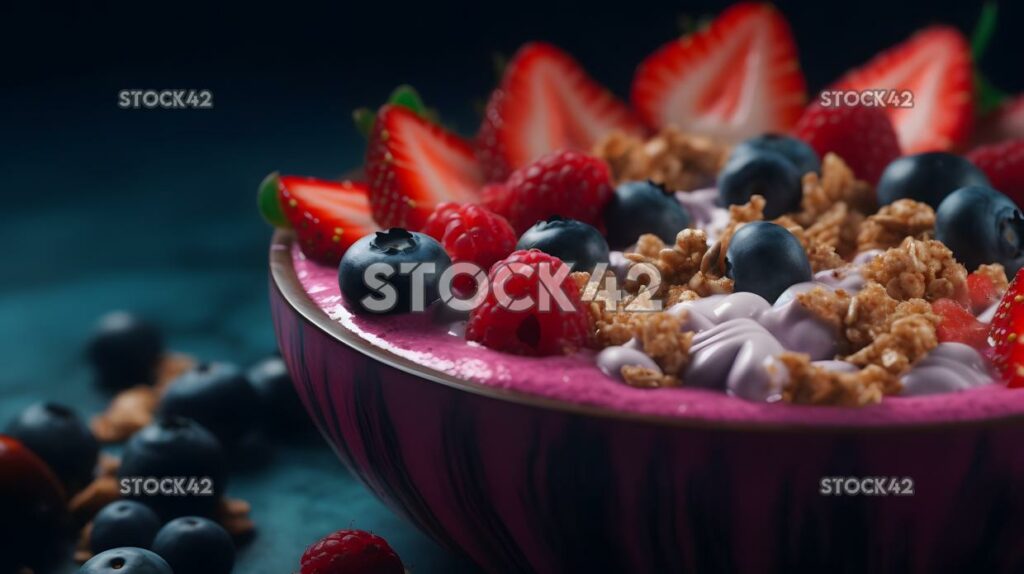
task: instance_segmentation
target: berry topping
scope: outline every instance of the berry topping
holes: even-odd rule
[[[66,503],[62,486],[51,470],[42,460],[15,438],[0,434],[0,531],[0,572],[19,572],[20,567],[46,564],[54,555],[65,516]]]
[[[525,166],[547,153],[564,149],[589,151],[601,137],[613,131],[640,135],[642,128],[629,109],[606,89],[594,82],[570,56],[550,44],[532,43],[522,47],[507,66],[501,84],[491,96],[477,140],[478,153],[489,180],[503,180],[514,170]]]
[[[301,557],[301,567],[300,574],[402,574],[406,571],[399,557],[383,538],[365,531],[347,529],[334,532],[308,547]]]
[[[161,526],[160,519],[154,511],[140,502],[128,500],[118,500],[103,507],[93,520],[89,536],[89,545],[92,552],[97,553],[120,547],[130,547],[149,548]]]
[[[75,492],[92,482],[99,453],[99,445],[84,421],[70,408],[54,403],[39,403],[27,407],[6,427],[6,434],[17,439],[47,464],[62,482],[69,493]]]
[[[439,298],[439,278],[452,262],[441,244],[428,235],[399,228],[393,228],[386,231],[380,231],[362,238],[347,251],[339,267],[339,284],[342,295],[354,311],[361,313],[378,314],[405,313],[415,310],[422,310]]]
[[[969,186],[989,186],[989,182],[984,173],[963,157],[945,152],[931,152],[902,157],[890,163],[883,172],[877,184],[877,196],[879,204],[888,205],[900,199],[910,199],[928,204],[933,208],[937,208],[949,194],[958,189]]]
[[[1018,272],[1002,299],[990,325],[989,336],[994,345],[993,362],[1010,388],[1024,387],[1024,270]]]
[[[151,383],[155,380],[157,366],[164,353],[164,344],[162,335],[158,329],[135,315],[122,311],[116,311],[103,316],[99,321],[87,346],[86,352],[95,372],[97,381],[100,385],[113,390],[120,390],[134,385]]]
[[[400,227],[418,231],[437,204],[448,201],[471,203],[478,201],[478,193],[485,180],[469,143],[402,106],[385,105],[379,111],[367,149],[365,168],[370,187],[369,197],[374,220],[382,227]]]
[[[192,419],[214,434],[225,445],[233,444],[253,428],[259,407],[257,395],[239,368],[234,364],[218,362],[203,362],[173,380],[165,391],[161,399],[158,411],[163,416],[177,416]]]
[[[784,155],[797,169],[798,173],[802,175],[811,172],[820,173],[821,169],[820,155],[814,149],[802,140],[795,137],[779,134],[765,134],[745,140],[734,147],[730,157],[752,152],[769,151]]]
[[[841,157],[857,177],[873,184],[877,182],[886,166],[901,155],[898,137],[888,116],[878,108],[862,106],[823,107],[817,103],[808,107],[794,128],[795,135],[805,141],[822,157],[831,152]]]
[[[934,26],[920,31],[906,41],[879,54],[861,67],[847,73],[832,88],[840,90],[888,89],[913,95],[912,106],[893,105],[881,108],[890,118],[898,135],[900,146],[904,152],[909,153],[951,149],[965,142],[973,126],[973,80],[970,47],[960,32],[949,26]]]
[[[290,223],[286,216],[282,207],[278,191],[280,186],[280,176],[278,172],[272,172],[265,177],[259,185],[257,199],[257,205],[261,215],[267,223],[274,227],[281,228],[285,228],[290,227]]]
[[[575,220],[554,216],[545,221],[539,222],[525,232],[515,246],[516,250],[536,249],[557,257],[571,266],[573,271],[581,271],[592,272],[597,264],[609,262],[609,247],[607,242],[598,230],[591,225]]]
[[[802,195],[801,176],[794,164],[784,156],[773,151],[751,151],[732,155],[719,175],[717,184],[720,198],[724,205],[741,205],[749,202],[753,195],[762,195],[766,201],[764,212],[765,217],[775,218],[799,208]]]
[[[306,257],[327,264],[336,264],[349,246],[361,237],[377,228],[369,211],[368,187],[363,183],[347,181],[339,182],[294,176],[281,176],[278,187],[279,201],[287,218],[296,232],[299,245]]]
[[[155,553],[141,548],[129,547],[108,550],[95,556],[80,567],[76,574],[173,574],[172,568],[165,560]]]
[[[488,204],[492,209],[503,209],[499,213],[507,218],[517,233],[521,233],[536,223],[553,216],[576,219],[592,225],[599,225],[602,211],[613,194],[612,180],[609,168],[602,160],[574,151],[562,151],[546,155],[532,163],[513,172],[505,184],[506,196],[503,200],[492,196]]]
[[[305,429],[308,421],[305,410],[295,390],[284,360],[279,356],[273,355],[258,362],[248,369],[246,377],[256,394],[258,399],[261,424],[265,429],[285,432],[293,430]]]
[[[996,109],[982,118],[979,124],[976,136],[977,141],[983,143],[995,143],[1012,139],[1024,138],[1024,94],[1019,94],[1001,103]]]
[[[1024,216],[1012,200],[997,191],[985,186],[972,186],[956,190],[943,201],[936,212],[936,238],[948,247],[959,262],[969,269],[975,269],[982,264],[1001,263],[1009,276],[1015,274],[1024,264]]]
[[[535,250],[517,251],[492,267],[488,277],[490,287],[483,302],[471,311],[466,332],[467,338],[493,349],[515,354],[536,356],[565,354],[583,347],[588,335],[588,318],[576,284],[569,275],[569,268],[557,257]]]
[[[936,332],[939,342],[953,342],[962,343],[980,350],[988,348],[988,326],[980,321],[959,303],[950,299],[940,299],[932,303],[933,312],[941,318]]]
[[[197,481],[203,480],[205,484],[196,484],[197,488],[188,488],[185,495],[159,494],[152,495],[145,493],[141,487],[137,489],[132,488],[128,498],[135,499],[147,505],[165,520],[186,515],[212,515],[226,484],[226,462],[221,444],[213,434],[192,420],[178,417],[162,417],[135,434],[126,444],[117,477],[130,483],[148,478],[195,477]]]
[[[168,562],[174,572],[186,572],[192,574],[230,574],[235,560],[235,548],[230,535],[217,523],[205,518],[193,516],[187,516],[172,520],[163,526],[156,535],[151,548]]]
[[[967,280],[968,300],[971,311],[977,314],[987,310],[999,300],[1000,292],[992,278],[988,275],[976,272],[968,275]]]
[[[735,281],[735,291],[756,293],[772,304],[789,287],[797,283],[812,281],[812,271],[806,252],[796,237],[783,227],[773,223],[759,221],[745,224],[735,232],[728,244],[726,259],[727,275]]]
[[[438,206],[425,224],[423,232],[440,241],[453,263],[468,262],[478,265],[486,272],[496,262],[504,258],[515,249],[516,234],[506,219],[479,205],[462,205],[451,203],[445,203]],[[472,278],[461,274],[456,279],[457,286],[463,290],[472,290]],[[467,284],[458,285],[459,281],[464,279]]]
[[[609,245],[615,249],[623,249],[636,243],[640,236],[647,233],[654,234],[667,244],[672,244],[680,231],[690,226],[692,222],[690,214],[676,199],[673,193],[668,192],[661,186],[650,181],[633,181],[623,183],[617,186],[612,197],[604,211],[604,219]]]
[[[705,29],[662,46],[639,65],[633,81],[631,98],[642,119],[653,128],[675,125],[690,132],[734,142],[766,132],[788,130],[797,119],[806,100],[805,82],[799,66],[796,47],[788,24],[779,12],[767,3],[740,3],[726,10]]]
[[[966,157],[985,174],[993,187],[1011,198],[1019,206],[1024,206],[1024,138],[978,148],[969,153]]]

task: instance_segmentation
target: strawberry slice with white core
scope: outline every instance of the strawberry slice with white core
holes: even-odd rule
[[[444,202],[474,203],[479,200],[478,191],[485,181],[471,144],[403,107],[385,104],[379,111],[368,146],[365,167],[370,187],[370,202],[374,218],[382,228],[399,227],[415,231],[420,229],[437,204]]]
[[[328,264],[337,264],[348,247],[362,237],[378,229],[371,216],[367,184],[349,181],[338,182],[298,176],[281,176],[279,180],[278,195],[282,210],[295,231],[300,248],[309,259]]]
[[[521,48],[508,65],[501,83],[491,96],[477,140],[478,153],[490,181],[503,181],[513,170],[528,164],[549,152],[569,149],[588,152],[600,138],[615,130],[631,134],[643,134],[643,128],[626,105],[591,78],[575,60],[554,46],[543,43],[529,43]]]
[[[775,8],[768,4],[740,3],[726,10],[706,28],[665,45],[646,58],[639,66],[633,81],[631,99],[642,119],[654,129],[672,125],[686,132],[704,135],[728,142],[736,142],[765,132],[786,132],[799,118],[806,100],[806,86],[798,62],[796,46],[787,22]]]
[[[898,94],[902,102],[904,92],[912,97],[912,106],[888,105],[883,108],[891,120],[898,134],[902,150],[907,154],[949,150],[964,144],[971,133],[974,123],[972,62],[968,42],[958,30],[947,26],[933,26],[920,31],[904,42],[877,55],[863,66],[847,73],[830,89],[843,90],[884,90],[888,93]]]

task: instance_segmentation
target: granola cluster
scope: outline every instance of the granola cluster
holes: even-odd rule
[[[951,250],[938,240],[921,240],[907,236],[898,247],[889,249],[865,265],[862,272],[865,278],[879,283],[884,286],[891,297],[900,300],[922,298],[931,301],[943,298],[961,299],[966,290],[967,269],[956,261]]]
[[[887,249],[899,246],[908,236],[920,240],[926,240],[932,237],[936,219],[934,210],[927,204],[908,199],[901,199],[880,209],[877,213],[866,218],[860,228],[857,238],[857,247],[860,252],[875,249]]]
[[[670,190],[693,190],[711,184],[724,164],[729,152],[729,147],[704,137],[685,134],[671,127],[667,127],[647,141],[619,132],[613,132],[598,142],[592,153],[607,162],[616,181],[649,179],[663,185]]]
[[[841,372],[831,371],[813,364],[807,354],[786,352],[779,356],[779,360],[787,371],[788,381],[782,392],[783,400],[797,404],[833,405],[838,406],[862,406],[879,403],[884,396],[898,391],[896,379],[888,372],[880,367],[873,365],[855,372]]]
[[[648,289],[647,295],[664,300],[669,306],[675,302],[717,294],[725,294],[733,292],[733,281],[725,276],[719,257],[722,252],[720,243],[709,246],[707,234],[702,230],[686,229],[679,232],[673,245],[669,247],[655,235],[645,233],[638,241],[636,251],[624,256],[634,265],[648,265],[656,273],[637,273],[637,280],[627,283],[626,288],[636,294],[649,285],[648,280],[652,274],[656,274],[660,279],[659,284]]]

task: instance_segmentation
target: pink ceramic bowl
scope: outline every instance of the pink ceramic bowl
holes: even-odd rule
[[[877,407],[854,409],[749,404],[743,419],[734,410],[698,409],[684,417],[637,414],[495,388],[450,376],[374,346],[328,317],[302,288],[293,265],[291,233],[278,232],[270,253],[272,314],[279,344],[306,410],[342,460],[379,497],[441,543],[468,555],[488,572],[1024,572],[1024,393],[997,389],[970,394],[890,400]],[[912,493],[901,495],[822,495],[823,477],[896,478],[902,488],[912,481]]]

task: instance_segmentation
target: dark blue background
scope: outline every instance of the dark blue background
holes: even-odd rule
[[[203,357],[250,362],[274,349],[266,296],[265,254],[269,232],[255,213],[255,185],[271,170],[331,177],[360,163],[363,142],[350,124],[353,107],[378,104],[397,83],[409,82],[456,127],[468,134],[494,81],[493,54],[510,54],[525,39],[549,39],[575,54],[594,76],[621,94],[627,90],[633,66],[651,50],[678,33],[682,16],[719,10],[726,2],[617,3],[601,9],[590,3],[479,3],[463,6],[434,3],[339,2],[310,5],[253,6],[249,4],[83,2],[31,2],[5,7],[0,45],[0,136],[3,260],[0,271],[0,421],[32,401],[53,397],[92,414],[105,402],[91,387],[78,353],[94,318],[110,308],[130,308],[155,319],[167,330],[173,348]],[[451,572],[461,566],[381,506],[343,470],[325,446],[279,447],[271,464],[237,477],[229,491],[252,501],[261,536],[241,556],[241,571],[279,573],[295,568],[303,547],[328,531],[349,526],[374,530],[389,538],[417,572]],[[780,2],[795,31],[805,73],[815,89],[921,26],[941,20],[970,31],[980,5],[964,1],[943,8],[932,2],[820,2]],[[1004,3],[1000,30],[982,67],[995,84],[1021,92],[1022,4]],[[117,91],[130,88],[206,88],[214,91],[213,111],[128,111],[117,108]]]

